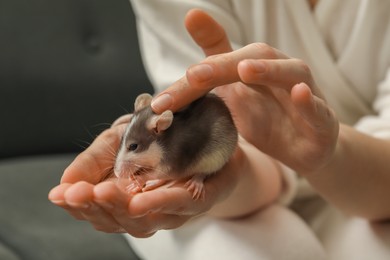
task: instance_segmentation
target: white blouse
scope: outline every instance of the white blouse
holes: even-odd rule
[[[293,57],[302,59],[309,64],[317,83],[322,89],[328,101],[342,122],[356,125],[358,129],[379,137],[390,138],[390,14],[390,0],[320,0],[313,13],[306,0],[197,0],[131,0],[136,13],[142,53],[147,72],[157,92],[161,91],[183,75],[187,67],[204,59],[203,53],[192,41],[185,29],[183,23],[186,12],[192,8],[201,8],[213,16],[226,29],[235,49],[254,42],[265,42]]]
[[[186,68],[204,59],[203,52],[193,43],[183,24],[186,12],[194,7],[205,10],[224,27],[235,50],[253,42],[264,42],[282,51],[290,56],[304,60],[310,67],[317,83],[325,95],[328,102],[335,111],[341,122],[355,126],[358,130],[379,138],[390,139],[390,0],[320,0],[313,11],[306,0],[130,0],[135,11],[143,60],[148,74],[157,92],[161,91],[184,75]],[[286,169],[286,180],[292,187],[287,192],[288,201],[300,194],[312,194],[308,185],[297,178],[294,173]]]

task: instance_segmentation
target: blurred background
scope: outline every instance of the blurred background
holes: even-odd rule
[[[133,13],[128,0],[55,0],[0,0],[0,158],[46,153],[78,152],[90,142],[94,136],[105,128],[117,117],[132,110],[134,97],[141,92],[153,92],[145,74],[139,52]]]
[[[59,259],[138,259],[122,235],[98,232],[87,222],[76,221],[62,209],[50,203],[47,197],[50,190],[59,183],[64,170],[79,152],[85,148],[102,131],[107,128],[119,116],[132,111],[135,98],[140,93],[153,91],[144,70],[140,55],[134,14],[128,0],[0,0],[0,259],[13,260],[26,259],[30,260]]]

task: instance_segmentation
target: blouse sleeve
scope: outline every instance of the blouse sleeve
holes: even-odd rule
[[[380,83],[378,89],[377,96],[373,104],[373,108],[376,113],[375,115],[363,117],[356,125],[356,127],[358,130],[378,138],[390,139],[390,66],[387,70],[387,73],[384,80]]]

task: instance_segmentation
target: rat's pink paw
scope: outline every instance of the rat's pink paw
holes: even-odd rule
[[[205,192],[204,185],[203,180],[204,182],[204,177],[194,176],[191,179],[186,182],[185,187],[186,187],[188,191],[192,193],[192,198],[195,200],[201,199],[203,200],[205,196]]]
[[[132,181],[127,187],[126,185],[126,192],[129,193],[134,194],[140,192],[142,189],[138,184],[136,181]]]

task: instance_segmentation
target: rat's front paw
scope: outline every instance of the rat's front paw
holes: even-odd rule
[[[155,189],[163,185],[168,181],[165,180],[156,179],[154,180],[149,180],[142,184],[135,180],[130,183],[126,188],[126,192],[134,194],[139,192],[143,192]]]
[[[126,185],[126,189],[125,189],[127,193],[129,193],[134,194],[139,192],[142,191],[142,187],[140,187],[138,183],[136,181],[132,181],[127,187]]]
[[[203,180],[204,182],[204,177],[202,176],[194,176],[186,182],[185,187],[186,187],[188,191],[192,193],[192,198],[195,200],[201,199],[203,200],[205,196],[205,192],[204,185]]]

